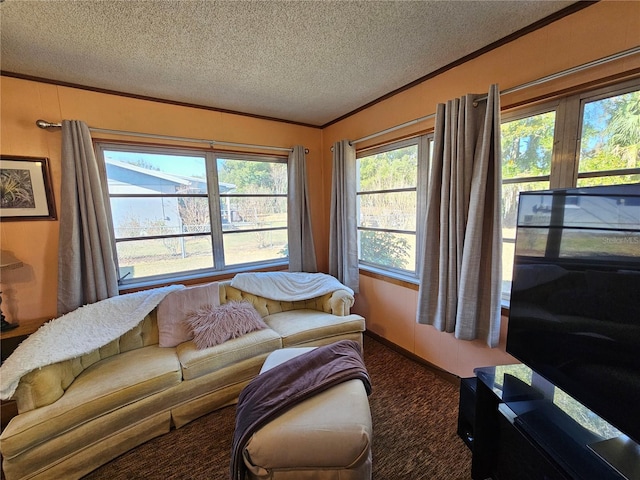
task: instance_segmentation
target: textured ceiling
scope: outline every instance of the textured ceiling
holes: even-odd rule
[[[572,1],[483,1],[248,1],[166,0],[140,1],[64,0],[60,1],[6,0],[0,4],[1,66],[2,71],[85,86],[322,126],[576,2]]]

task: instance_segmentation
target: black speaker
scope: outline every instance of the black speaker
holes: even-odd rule
[[[472,450],[474,435],[475,416],[476,406],[476,395],[477,377],[471,377],[469,378],[462,378],[460,382],[459,403],[458,426],[457,433],[468,447]]]

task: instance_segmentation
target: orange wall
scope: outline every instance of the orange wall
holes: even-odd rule
[[[336,141],[344,139],[354,140],[421,117],[434,114],[437,104],[468,93],[487,93],[490,84],[497,83],[502,91],[578,65],[635,47],[640,43],[640,2],[624,2],[602,1],[465,63],[324,129],[323,144],[325,171],[331,172],[331,145]],[[439,332],[432,326],[415,323],[417,291],[369,276],[360,275],[360,289],[354,310],[366,317],[368,329],[441,368],[460,376],[471,376],[476,366],[510,363],[514,361],[505,351],[507,320],[503,321],[500,347],[491,350],[481,341],[458,341],[452,334]],[[561,79],[560,80],[501,97],[502,107],[563,89],[640,68],[640,54]],[[357,149],[433,129],[432,119],[357,145]],[[325,197],[330,198],[330,181],[325,181]]]
[[[337,140],[359,138],[434,112],[437,103],[471,92],[486,92],[490,83],[498,83],[502,90],[638,45],[640,26],[640,2],[621,2],[605,0],[470,61],[322,130],[236,115],[133,99],[0,76],[0,152],[4,155],[45,156],[50,158],[56,200],[59,212],[60,165],[60,132],[37,129],[34,121],[40,118],[55,122],[65,119],[80,119],[95,127],[287,147],[300,144],[310,149],[308,156],[312,217],[319,267],[323,272],[327,269],[329,212],[331,179],[331,145]],[[502,345],[490,350],[481,342],[458,341],[450,334],[437,332],[433,327],[415,324],[417,290],[363,275],[354,310],[367,318],[367,328],[440,367],[460,376],[469,376],[475,366],[512,362],[504,350],[505,322],[502,329]],[[9,319],[25,320],[54,317],[56,312],[58,221],[24,221],[0,223],[0,245],[25,262],[26,267],[2,274],[3,308]],[[640,60],[637,55],[556,82],[503,97],[503,106],[567,87],[640,68]],[[432,128],[432,120],[368,142],[376,143]]]
[[[60,214],[60,170],[61,134],[59,130],[45,131],[35,126],[37,118],[59,123],[62,119],[81,119],[93,127],[243,143],[287,147],[303,145],[310,150],[307,159],[310,179],[321,179],[325,176],[321,153],[321,130],[313,128],[237,115],[135,99],[0,76],[0,152],[5,155],[49,157],[57,209]],[[58,232],[58,221],[39,221],[1,222],[0,227],[0,247],[11,252],[27,265],[21,269],[4,272],[2,277],[3,311],[10,321],[21,322],[39,318],[53,318],[56,314]],[[309,183],[311,211],[319,267],[326,270],[328,251],[327,233],[324,218],[325,200],[322,182]],[[129,137],[133,141],[145,140]]]

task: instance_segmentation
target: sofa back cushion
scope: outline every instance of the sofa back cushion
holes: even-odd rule
[[[242,291],[230,285],[231,281],[227,281],[219,282],[219,290],[220,304],[224,304],[230,301],[246,301],[250,302],[263,318],[273,314],[292,310],[305,309],[309,309],[332,313],[330,302],[333,293],[326,294],[322,296],[306,300],[292,302],[271,300]]]
[[[142,322],[138,324],[135,328],[121,336],[118,340],[119,348],[120,353],[156,344],[159,343],[157,317],[157,307],[149,313]]]

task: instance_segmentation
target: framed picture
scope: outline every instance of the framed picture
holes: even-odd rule
[[[39,158],[1,155],[0,160],[0,220],[5,221],[30,220],[56,220],[56,214],[48,158]]]

